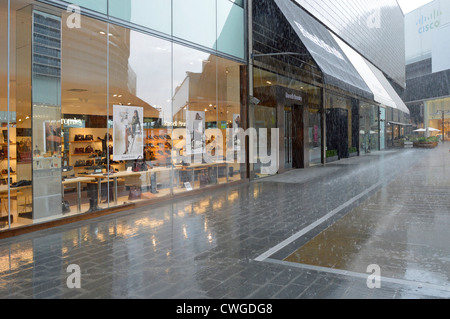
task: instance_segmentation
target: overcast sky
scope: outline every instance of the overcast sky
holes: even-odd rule
[[[404,13],[405,14],[406,14],[432,1],[433,0],[397,0]]]

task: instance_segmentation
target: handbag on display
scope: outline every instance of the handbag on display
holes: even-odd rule
[[[84,148],[75,148],[75,149],[74,153],[77,154],[83,154],[84,152]]]
[[[94,148],[93,150],[92,146],[87,146],[84,151],[86,152],[84,153],[93,153],[94,152]]]
[[[84,140],[89,141],[93,141],[93,135],[89,134],[87,135],[85,135]]]
[[[62,212],[65,213],[69,213],[70,211],[70,206],[68,201],[63,201],[62,204]]]
[[[74,140],[77,141],[82,141],[84,140],[84,136],[80,134],[76,134]]]
[[[142,193],[142,191],[140,187],[137,187],[135,186],[131,188],[129,192],[128,200],[134,200],[141,199]]]
[[[135,172],[147,171],[147,165],[142,157],[143,156],[139,156],[137,160],[133,163],[132,171]]]

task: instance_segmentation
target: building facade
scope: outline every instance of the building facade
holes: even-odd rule
[[[180,195],[206,187],[238,182],[247,178],[246,165],[229,157],[226,161],[217,155],[227,148],[226,130],[246,121],[246,11],[243,1],[213,0],[140,1],[128,0],[62,1],[0,0],[0,100],[2,128],[0,230],[21,229],[60,220],[68,220],[84,214],[116,209],[130,209],[136,204]]]
[[[406,44],[406,73],[407,83],[405,95],[405,101],[411,110],[411,116],[415,128],[435,129],[440,131],[433,132],[429,135],[438,135],[445,140],[450,140],[450,61],[447,56],[450,49],[450,2],[435,0],[424,6],[417,9],[406,15],[405,20]]]
[[[361,2],[358,13],[351,11],[349,6],[325,2],[329,9],[344,12],[333,19],[319,15],[318,1],[264,0],[174,0],[170,1],[106,0],[14,0],[0,0],[0,118],[2,125],[0,235],[13,230],[15,234],[45,225],[64,223],[200,192],[217,187],[244,182],[298,168],[318,165],[392,146],[395,139],[404,135],[410,113],[397,94],[402,91],[404,51],[402,44],[394,37],[401,26],[386,26],[384,21],[398,16],[399,6],[390,2],[374,15],[373,1]]]
[[[409,128],[409,110],[398,95],[403,93],[405,84],[403,32],[396,32],[403,30],[403,15],[396,1],[386,1],[381,5],[372,1],[359,1],[355,11],[349,2],[325,1],[297,1],[267,0],[263,1],[253,1],[252,18],[251,60],[253,76],[253,94],[260,102],[256,105],[250,105],[250,126],[278,127],[280,133],[278,153],[280,170],[324,164],[333,160],[394,146],[396,140],[404,136]],[[255,165],[253,172],[257,178],[267,175],[264,165]],[[302,97],[294,100],[292,96]],[[397,18],[386,24],[393,17]]]

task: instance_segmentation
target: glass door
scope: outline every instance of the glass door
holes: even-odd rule
[[[292,163],[293,159],[292,138],[292,110],[289,108],[285,108],[284,117],[285,117],[284,134],[285,156],[285,167],[286,169],[290,169],[293,167]]]

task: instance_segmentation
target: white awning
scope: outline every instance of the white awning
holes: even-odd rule
[[[395,103],[397,109],[407,114],[411,114],[409,109],[403,101],[381,71],[368,61],[364,59],[366,63],[378,79]]]
[[[300,6],[291,1],[281,0],[273,0],[284,16],[319,68],[322,73],[324,83],[333,86],[337,87],[343,90],[367,99],[373,99],[373,94],[370,89],[336,42],[330,34],[327,28],[301,8]]]
[[[407,107],[386,78],[381,71],[374,66],[357,52],[338,37],[330,31],[329,31],[348,58],[354,66],[374,95],[374,100],[382,105],[396,109],[398,109],[408,114],[411,113]]]
[[[394,101],[390,96],[378,79],[366,63],[361,55],[335,35],[331,32],[330,32],[335,39],[338,44],[347,56],[363,79],[366,83],[374,95],[374,100],[380,104],[394,108],[396,108],[396,105]]]

